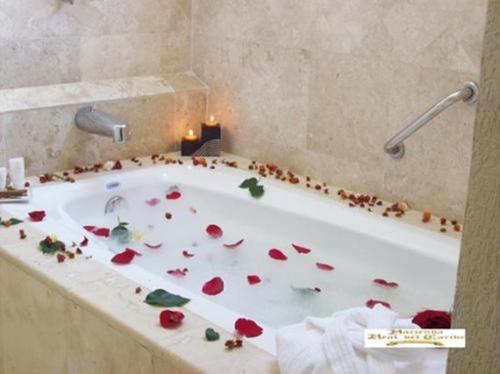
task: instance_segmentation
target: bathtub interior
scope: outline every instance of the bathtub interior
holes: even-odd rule
[[[386,221],[363,212],[358,212],[306,191],[299,191],[265,179],[266,194],[258,201],[238,186],[250,173],[223,167],[213,171],[197,168],[174,166],[169,168],[161,167],[98,176],[72,185],[68,184],[35,188],[32,208],[48,210],[50,219],[40,225],[47,232],[66,232],[74,238],[87,235],[97,259],[147,286],[159,287],[194,298],[197,302],[188,304],[197,312],[228,328],[230,318],[219,318],[218,314],[247,317],[256,320],[270,332],[279,327],[298,322],[307,316],[328,316],[336,311],[362,305],[369,299],[384,300],[403,316],[409,316],[423,308],[450,310],[453,301],[458,241],[442,238],[404,224]],[[82,226],[89,225],[113,228],[119,220],[128,224],[133,240],[125,245],[113,239],[99,238],[83,231]],[[133,248],[144,255],[135,257],[132,265],[121,266],[110,264],[109,259],[114,253],[122,251],[125,247]],[[201,293],[202,284],[216,276],[224,279],[224,291],[215,297]],[[225,231],[221,239],[212,239],[204,229],[210,224],[217,224]],[[104,205],[115,195],[124,199],[112,213],[104,214]],[[288,256],[288,261],[279,261],[269,258],[268,250],[276,247]],[[382,287],[372,282],[376,277],[399,283],[397,288]],[[258,341],[264,349],[274,352],[273,336],[267,336]],[[178,278],[168,275],[166,270],[188,268],[187,276]],[[165,195],[174,186],[183,195],[177,200],[166,200]],[[293,243],[312,249],[309,254],[300,254],[291,247]],[[246,275],[258,275],[263,282],[252,286],[248,283]],[[336,268],[332,271],[318,270],[316,262],[330,264]],[[245,240],[238,248],[228,249],[222,245],[240,240]],[[159,204],[151,207],[145,200],[159,199]],[[163,244],[157,249],[149,248],[143,244]],[[182,255],[184,249],[195,256],[189,258]],[[170,220],[164,216],[167,212],[173,216]],[[309,289],[320,288],[320,293]]]

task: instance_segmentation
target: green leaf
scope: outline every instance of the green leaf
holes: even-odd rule
[[[14,218],[10,218],[10,219],[3,221],[0,218],[0,225],[5,226],[3,227],[8,227],[22,223],[24,221]]]
[[[207,328],[205,331],[205,336],[208,342],[209,340],[210,342],[219,340],[220,336],[220,334],[213,329],[211,328]]]
[[[258,180],[254,177],[246,179],[239,185],[239,187],[244,189],[249,188],[253,187],[251,186],[255,186],[258,184]]]
[[[49,236],[39,243],[38,248],[42,253],[47,254],[53,254],[56,252],[65,250],[65,245],[63,242],[56,240],[58,241],[52,241]]]
[[[162,289],[157,289],[147,295],[144,302],[150,305],[156,306],[169,307],[175,307],[182,306],[188,303],[191,300],[178,295],[172,294]]]
[[[129,240],[130,235],[129,231],[127,227],[125,227],[129,224],[125,222],[119,222],[119,223],[116,227],[112,229],[111,234],[112,237],[116,239],[121,243],[127,243]]]
[[[260,185],[253,185],[255,186],[251,186],[249,189],[251,196],[255,198],[259,198],[263,196],[265,191],[264,190],[264,186]]]
[[[304,296],[308,296],[313,295],[318,293],[318,290],[314,288],[308,287],[299,287],[291,286],[292,290],[296,292],[298,294]]]

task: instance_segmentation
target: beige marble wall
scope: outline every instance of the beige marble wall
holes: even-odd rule
[[[75,0],[73,6],[62,0],[0,0],[0,48],[1,52],[0,67],[0,89],[41,85],[139,75],[161,74],[189,70],[191,57],[191,0]]]
[[[489,0],[481,78],[483,89],[483,98],[479,105],[474,134],[474,141],[465,224],[461,250],[454,313],[454,327],[467,329],[467,349],[450,350],[448,370],[449,374],[490,373],[498,372],[500,365],[500,350],[499,346],[500,336],[500,232],[499,228],[500,216],[500,169],[498,164],[500,157],[500,0]]]
[[[258,160],[274,162],[348,188],[374,193],[391,200],[406,199],[416,209],[430,209],[436,213],[459,218],[463,217],[470,159],[475,108],[460,104],[449,110],[407,141],[407,154],[401,162],[390,159],[382,150],[385,140],[424,110],[466,80],[478,80],[487,0],[381,0],[368,2],[363,0],[261,0],[193,0],[193,69],[210,87],[209,110],[219,116],[225,127],[225,146],[228,151]]]
[[[32,109],[18,110],[7,113],[0,113],[0,165],[6,164],[7,158],[24,156],[28,176],[72,168],[76,165],[85,165],[112,160],[128,158],[178,150],[181,137],[190,128],[196,129],[205,118],[207,91],[204,85],[195,77],[189,74],[170,75],[159,88],[156,80],[139,90],[139,84],[124,84],[122,80],[78,85],[82,91],[72,89],[73,95],[68,95],[68,102],[73,104],[52,107],[45,97],[39,95],[37,103],[31,103]],[[128,124],[128,139],[124,145],[115,145],[110,138],[89,134],[78,129],[74,122],[75,113],[89,102],[94,103],[95,107],[116,116]],[[58,102],[65,98],[55,94],[49,97]],[[27,96],[23,89],[20,96]],[[40,102],[47,107],[39,107]]]

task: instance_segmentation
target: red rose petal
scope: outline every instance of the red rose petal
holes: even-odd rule
[[[236,248],[244,242],[244,239],[242,239],[234,243],[230,244],[222,244],[227,248],[232,249]]]
[[[248,275],[247,278],[249,284],[252,285],[260,283],[261,281],[260,277],[256,275]]]
[[[206,231],[212,238],[220,238],[223,234],[223,233],[222,229],[218,226],[214,224],[211,224],[207,226]]]
[[[84,239],[81,243],[80,241],[80,246],[82,247],[86,247],[88,244],[88,238],[85,236],[84,235]]]
[[[383,279],[374,279],[373,282],[379,285],[393,288],[398,287],[398,283],[394,282],[390,282]]]
[[[223,280],[219,277],[214,277],[214,278],[204,284],[202,288],[202,292],[208,295],[214,296],[222,292],[224,288],[224,284]]]
[[[119,264],[127,264],[131,263],[135,256],[142,256],[142,254],[132,249],[128,248],[127,248],[122,252],[116,255],[110,260],[114,263]]]
[[[160,199],[156,198],[151,198],[153,199],[146,200],[145,203],[150,206],[153,207],[157,205],[161,202]]]
[[[388,303],[383,301],[371,299],[366,302],[366,306],[369,308],[373,308],[375,305],[380,304],[390,309],[391,309],[391,305]]]
[[[287,260],[287,256],[284,253],[277,249],[271,249],[268,251],[268,255],[272,258],[276,260],[285,261]]]
[[[324,263],[318,263],[320,262],[316,263],[316,267],[319,269],[327,271],[331,271],[334,270],[334,267],[328,264]]]
[[[34,222],[38,222],[42,221],[45,217],[46,215],[45,211],[33,211],[28,213],[29,216],[31,221]]]
[[[105,237],[109,237],[110,231],[108,228],[100,228],[95,226],[87,225],[88,226],[84,226],[84,228],[85,230],[90,232],[97,236]]]
[[[110,230],[107,228],[97,228],[97,229],[93,231],[93,234],[97,236],[105,237],[109,237],[110,233]]]
[[[425,329],[447,329],[451,328],[451,314],[445,311],[435,310],[425,310],[418,313],[412,320],[413,323]]]
[[[190,258],[194,256],[195,255],[191,253],[186,250],[185,249],[182,253],[183,256],[187,258]]]
[[[293,248],[300,254],[307,254],[311,252],[311,249],[301,246],[293,244],[292,243]]]
[[[143,244],[148,248],[153,249],[158,249],[162,247],[162,243],[161,243],[154,245],[146,243]]]
[[[160,314],[160,325],[164,328],[174,328],[179,326],[182,322],[185,316],[182,312],[169,310],[168,309],[163,311]]]
[[[122,169],[122,165],[120,161],[116,161],[112,168],[112,170],[120,170]]]
[[[169,200],[176,200],[180,198],[181,197],[181,193],[177,191],[173,191],[166,195],[166,198]]]
[[[261,335],[263,331],[262,326],[261,328],[258,324],[251,320],[242,318],[239,318],[235,323],[235,330],[240,334],[248,338],[256,337]]]
[[[183,277],[187,275],[188,269],[186,268],[182,269],[169,270],[168,269],[167,274],[171,275],[175,277]]]

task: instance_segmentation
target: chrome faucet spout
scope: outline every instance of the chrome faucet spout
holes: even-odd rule
[[[402,158],[405,152],[405,148],[403,142],[423,126],[437,116],[443,111],[458,101],[462,101],[469,104],[474,104],[477,100],[479,88],[475,82],[465,82],[461,87],[440,101],[418,117],[406,127],[400,131],[386,142],[383,149],[394,159],[398,159]]]
[[[86,132],[98,135],[100,135],[112,138],[116,144],[124,144],[126,140],[126,134],[127,124],[115,117],[102,111],[98,110],[91,106],[80,108],[76,114],[75,119],[76,126],[80,129]]]

